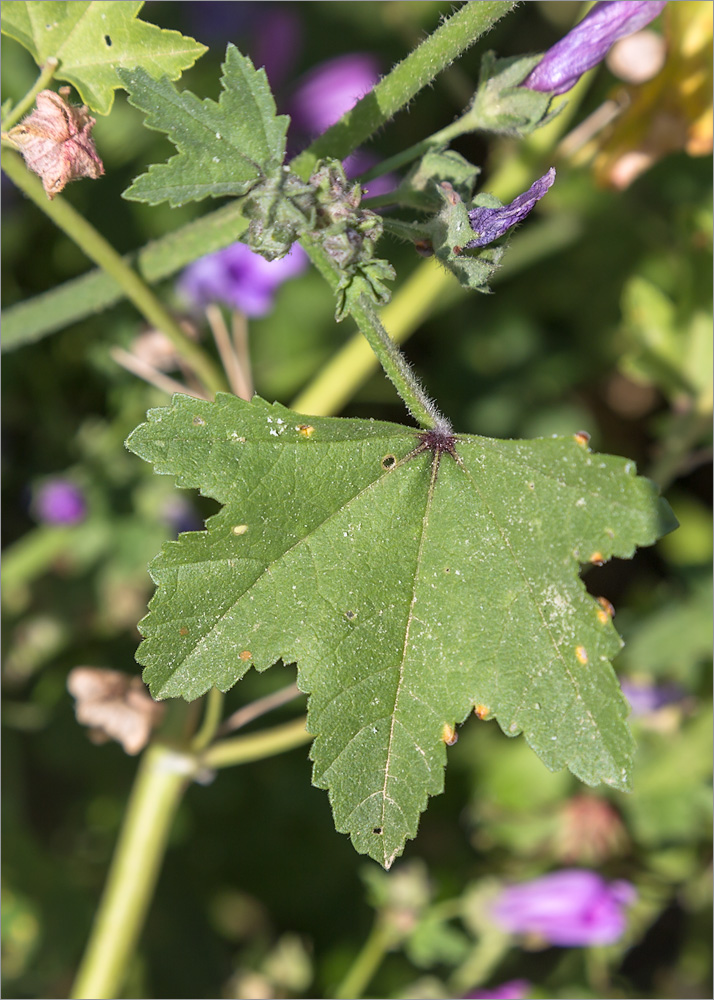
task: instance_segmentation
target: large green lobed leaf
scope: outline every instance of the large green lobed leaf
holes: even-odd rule
[[[197,98],[191,91],[180,92],[166,79],[154,80],[142,69],[120,71],[121,80],[129,93],[129,103],[148,113],[145,122],[151,128],[165,132],[179,150],[166,164],[154,164],[125,191],[125,198],[156,204],[167,201],[174,207],[207,197],[236,196],[244,195],[269,172],[279,168],[284,158],[288,117],[278,115],[264,69],[254,69],[250,60],[229,43],[223,68],[222,91],[218,101]]]
[[[153,76],[165,75],[174,81],[206,51],[206,47],[189,37],[136,19],[144,0],[97,1],[83,0],[2,0],[2,31],[27,48],[39,66],[51,57],[59,58],[60,65],[54,76],[74,85],[85,103],[94,111],[106,115],[111,111],[115,90],[123,85],[117,72],[123,67],[142,67]]]
[[[298,663],[298,685],[310,695],[308,729],[313,735],[314,782],[329,791],[338,831],[349,832],[356,848],[389,867],[417,826],[429,796],[442,792],[447,737],[477,706],[479,716],[495,717],[509,737],[521,732],[550,769],[568,768],[586,783],[629,787],[633,746],[623,700],[610,661],[622,644],[608,616],[578,578],[579,563],[632,555],[636,546],[649,544],[675,524],[666,504],[627,459],[591,454],[581,437],[506,442],[458,434],[455,455],[424,446],[422,432],[385,422],[306,417],[256,398],[250,403],[222,394],[214,404],[176,395],[170,408],[155,409],[127,441],[128,448],[185,487],[195,487],[225,505],[202,532],[188,533],[165,546],[150,568],[158,589],[140,629],[145,637],[137,655],[154,696],[195,698],[214,686],[227,691],[252,665],[262,671],[279,659]]]

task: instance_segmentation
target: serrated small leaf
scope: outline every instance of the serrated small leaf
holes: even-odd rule
[[[344,320],[359,303],[362,296],[366,297],[368,301],[376,306],[385,306],[391,299],[391,290],[384,282],[394,280],[396,273],[392,265],[386,259],[374,258],[343,273],[336,291],[336,301],[335,318],[338,323]]]
[[[96,112],[105,115],[111,111],[115,90],[123,85],[117,72],[121,68],[142,67],[153,76],[165,75],[174,81],[208,49],[188,36],[135,19],[143,6],[143,0],[126,0],[105,2],[46,0],[5,0],[2,4],[2,32],[21,43],[41,67],[51,56],[61,60],[54,77],[74,84],[84,103]]]
[[[314,784],[329,789],[337,830],[350,833],[356,848],[389,867],[417,826],[429,796],[442,792],[447,740],[475,707],[481,716],[496,717],[507,736],[521,733],[550,769],[566,767],[586,782],[628,788],[633,744],[625,718],[627,709],[609,661],[622,645],[607,613],[587,592],[578,574],[579,563],[629,556],[675,526],[668,506],[627,459],[590,454],[582,435],[531,441],[500,441],[464,434],[453,439],[453,456],[420,431],[384,422],[306,417],[280,406],[219,395],[214,404],[175,395],[171,407],[153,410],[128,440],[128,448],[185,487],[195,487],[225,505],[202,532],[185,534],[167,544],[150,568],[158,589],[140,629],[145,637],[137,655],[154,696],[195,698],[213,686],[227,691],[252,665],[263,671],[279,659],[298,663],[298,684],[310,697],[308,729],[313,735]]]
[[[229,43],[223,68],[222,91],[218,101],[200,99],[189,91],[178,92],[167,79],[155,80],[141,69],[119,72],[131,104],[147,113],[146,124],[151,128],[165,132],[179,150],[166,164],[154,164],[123,194],[127,199],[157,204],[166,200],[174,207],[207,197],[243,196],[269,173],[280,168],[284,157],[288,116],[276,116],[275,104],[263,69],[256,70],[250,60]]]

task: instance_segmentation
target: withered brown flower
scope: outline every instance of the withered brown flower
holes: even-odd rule
[[[128,754],[134,755],[144,748],[150,737],[152,729],[160,722],[166,707],[154,701],[139,677],[108,669],[81,666],[73,669],[68,676],[67,687],[76,700],[75,713],[78,722],[91,727],[90,736],[95,743],[103,743],[112,738],[120,743]]]
[[[65,187],[69,181],[85,177],[96,178],[104,174],[104,166],[97,153],[91,133],[96,120],[90,116],[87,106],[70,105],[64,99],[71,89],[63,86],[58,93],[45,89],[37,95],[35,109],[20,122],[3,135],[24,157],[27,167],[41,177],[45,192],[50,200]]]

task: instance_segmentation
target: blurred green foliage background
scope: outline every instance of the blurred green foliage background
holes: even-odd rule
[[[633,795],[587,789],[567,774],[547,772],[521,739],[509,740],[493,725],[470,720],[450,753],[445,794],[431,802],[418,834],[395,869],[428,879],[429,893],[414,934],[385,961],[368,990],[372,996],[446,996],[441,985],[473,945],[473,931],[437,908],[485,877],[521,880],[565,864],[588,865],[636,884],[640,896],[625,940],[593,958],[579,950],[510,948],[492,972],[492,981],[524,977],[540,997],[706,997],[710,995],[711,543],[711,160],[676,150],[620,191],[596,182],[590,162],[556,158],[558,182],[513,242],[513,255],[534,227],[528,267],[507,269],[490,296],[455,294],[423,322],[405,350],[446,414],[461,431],[512,438],[588,430],[595,448],[633,458],[664,487],[682,527],[654,548],[587,572],[587,588],[613,602],[626,646],[615,665],[621,676],[644,687],[677,684],[678,698],[632,719],[639,746]],[[109,354],[112,345],[129,346],[143,326],[127,303],[4,356],[3,541],[3,971],[6,997],[67,997],[98,899],[137,763],[116,744],[94,747],[76,721],[65,678],[80,663],[135,673],[136,626],[152,590],[145,565],[174,530],[178,490],[124,450],[123,439],[165,395],[117,366]],[[124,995],[166,997],[329,996],[369,932],[374,913],[363,877],[368,865],[333,828],[326,794],[312,788],[306,749],[221,773],[211,785],[191,787],[180,808],[157,894]],[[72,184],[65,196],[123,253],[215,206],[147,207],[119,197],[137,173],[172,151],[163,137],[146,129],[120,92],[111,116],[98,122],[94,134],[107,171],[101,182]],[[448,3],[391,2],[288,4],[301,23],[300,37],[276,96],[283,103],[302,72],[345,51],[372,51],[386,71],[452,8]],[[257,393],[288,403],[354,331],[334,324],[330,292],[315,272],[282,287],[273,312],[249,327]],[[546,49],[573,23],[579,4],[528,3],[506,19],[371,143],[377,155],[388,156],[449,123],[469,99],[485,47],[505,56]],[[87,270],[81,252],[3,179],[3,305],[21,301]],[[195,36],[212,47],[180,84],[214,98],[226,39],[248,52],[268,33],[275,4],[147,3],[142,17]],[[37,523],[32,493],[53,474],[74,480],[88,497],[88,517],[71,528]],[[377,374],[356,393],[344,413],[403,421],[405,415],[389,383]],[[18,99],[35,82],[35,64],[14,41],[2,39],[2,97]],[[455,146],[489,177],[518,152],[513,141],[470,135]],[[261,677],[252,674],[227,696],[231,710],[292,681],[294,668],[280,665]],[[604,68],[588,90],[575,121],[584,120],[618,85]],[[420,262],[411,249],[383,240],[401,282]],[[581,819],[593,801],[609,804],[605,837]],[[212,504],[192,496],[188,513],[210,514]],[[165,283],[165,300],[175,302],[172,282]]]

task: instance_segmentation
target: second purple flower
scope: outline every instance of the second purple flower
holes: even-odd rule
[[[636,898],[634,887],[626,881],[607,882],[598,873],[584,869],[563,869],[522,884],[504,888],[491,907],[491,916],[502,928],[515,934],[534,935],[553,945],[567,947],[612,944],[621,937],[626,927],[625,907]]]

